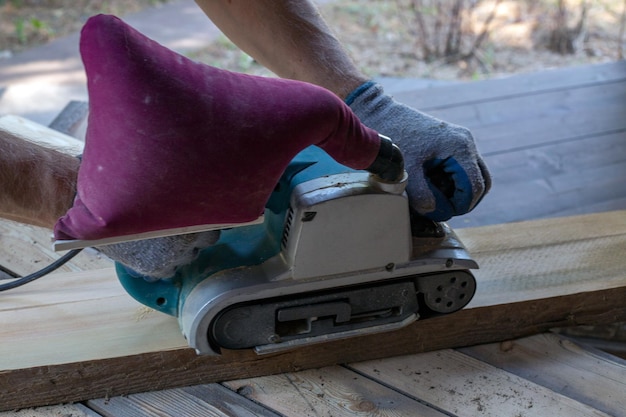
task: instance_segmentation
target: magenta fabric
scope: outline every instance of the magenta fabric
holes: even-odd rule
[[[377,133],[363,125],[343,102],[329,91],[310,84],[289,80],[250,76],[221,70],[192,61],[147,38],[114,16],[98,15],[88,20],[81,32],[80,49],[87,76],[90,109],[84,154],[78,177],[77,196],[71,209],[57,221],[54,232],[57,239],[79,239],[88,240],[195,225],[247,222],[263,214],[264,206],[280,176],[289,162],[299,151],[312,144],[317,144],[339,162],[356,169],[367,168],[376,157],[380,144]]]

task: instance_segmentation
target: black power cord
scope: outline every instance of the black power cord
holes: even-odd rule
[[[0,292],[8,290],[19,287],[33,281],[46,275],[54,271],[66,263],[80,252],[83,250],[81,249],[75,249],[70,251],[49,265],[45,267],[40,270],[26,276],[17,279],[8,283],[2,284],[0,286]]]

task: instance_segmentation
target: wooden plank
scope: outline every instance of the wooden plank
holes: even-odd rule
[[[432,111],[431,115],[468,127],[472,132],[482,153],[487,157],[495,153],[512,152],[518,149],[525,149],[559,143],[569,139],[582,138],[610,132],[624,132],[626,128],[626,80],[619,83],[581,88],[573,90],[547,92],[537,96],[516,96],[494,101],[490,101]]]
[[[522,149],[488,157],[490,169],[496,173],[497,183],[504,184],[511,186],[541,179],[566,175],[576,180],[581,180],[578,175],[580,172],[605,166],[613,166],[618,165],[626,161],[626,135],[622,133],[611,133],[604,135],[598,135],[593,137],[554,143],[547,142],[535,147]]]
[[[58,131],[76,138],[80,138],[84,139],[85,132],[87,124],[87,118],[89,110],[88,102],[71,100],[54,120],[50,123],[49,127],[54,130]]]
[[[481,269],[476,274],[480,288],[469,306],[480,307],[501,303],[510,303],[533,299],[599,290],[595,285],[597,279],[614,288],[622,286],[626,277],[623,265],[622,253],[626,253],[626,210],[616,212],[497,225],[470,229],[461,229],[456,232],[479,263]]]
[[[46,406],[33,409],[27,409],[12,411],[0,412],[0,417],[104,417],[94,411],[89,409],[81,404],[61,404],[63,405],[50,406]]]
[[[494,344],[482,345],[461,349],[460,352],[557,392],[613,416],[624,415],[626,408],[626,361],[599,351],[588,350],[569,340],[560,338],[551,334],[543,334],[527,338]]]
[[[446,415],[427,405],[347,369],[337,366],[310,371],[303,371],[250,379],[242,379],[225,383],[225,385],[247,397],[286,416],[321,416],[334,417],[364,415],[411,417],[418,415],[422,417],[442,417]]]
[[[36,271],[58,259],[61,255],[53,251],[51,241],[52,233],[49,229],[17,223],[7,220],[0,219],[0,265],[20,275],[25,275]],[[94,249],[86,249],[59,269],[59,271],[72,272],[86,270],[112,267],[114,262]]]
[[[592,348],[596,351],[600,350],[609,354],[611,358],[616,357],[626,360],[626,322],[619,322],[604,325],[588,326],[581,326],[553,329],[552,331],[562,337],[568,338],[572,338],[585,347]]]
[[[127,295],[116,280],[113,269],[70,274],[55,274],[2,295],[7,304],[0,313],[3,325],[0,346],[0,378],[4,382],[3,371],[74,362],[87,362],[98,359],[140,354],[150,351],[157,351],[183,348],[186,344],[175,319],[142,306]],[[41,306],[33,305],[33,296],[41,299]],[[101,396],[106,396],[106,392],[102,392]]]
[[[611,90],[611,98],[599,91],[594,91],[594,98],[598,98],[598,106],[593,111],[589,111],[574,100],[571,96],[563,97],[563,105],[562,114],[555,114],[547,109],[551,107],[536,104],[533,110],[525,114],[518,114],[516,121],[506,121],[506,116],[515,117],[515,115],[501,115],[502,119],[472,127],[470,123],[460,123],[469,127],[477,139],[480,148],[486,157],[495,154],[512,152],[521,149],[528,149],[544,146],[548,144],[559,144],[569,140],[579,140],[584,138],[613,133],[622,133],[622,138],[626,137],[626,121],[623,116],[626,111],[626,82],[617,90]],[[533,106],[531,101],[526,102],[518,100],[511,103],[493,103],[494,107],[482,106],[477,111],[488,113],[494,112],[498,104],[514,108],[519,107]],[[451,121],[459,120],[451,117],[446,113],[443,117]],[[619,105],[612,104],[609,99],[620,101]],[[559,99],[559,97],[541,97],[541,100],[546,99]],[[576,98],[584,101],[585,95]]]
[[[487,162],[494,177],[494,183],[491,191],[474,211],[462,217],[453,219],[450,223],[453,227],[477,226],[538,218],[553,217],[621,209],[626,208],[626,189],[623,185],[623,180],[626,176],[626,134],[619,133],[537,147],[488,157]]]
[[[457,87],[456,91],[463,89],[474,92],[475,100],[460,102],[451,101],[446,106],[429,108],[426,110],[431,114],[447,113],[461,118],[469,123],[478,124],[501,121],[507,118],[512,121],[516,121],[515,112],[522,118],[531,113],[538,107],[545,109],[550,114],[559,118],[569,115],[570,108],[586,108],[593,112],[595,102],[601,105],[599,98],[605,96],[609,99],[606,104],[615,104],[619,102],[612,98],[622,95],[621,87],[626,81],[626,73],[620,78],[605,82],[582,84],[569,88],[556,88],[546,83],[543,89],[531,91],[522,91],[517,94],[499,94],[502,92],[490,88],[490,83],[498,83],[498,80],[463,84]],[[527,80],[528,75],[518,75],[507,80],[506,85],[513,85],[515,81],[523,83]],[[483,112],[475,113],[464,113],[460,109],[481,109],[479,108],[493,109],[494,113]],[[507,108],[506,103],[516,103],[531,103],[535,105],[513,108]],[[452,86],[431,90],[436,93],[453,88]],[[482,97],[486,92],[493,96],[488,99]],[[568,102],[577,104],[571,107]]]
[[[242,417],[279,417],[277,414],[237,394],[218,384],[205,385],[137,394],[124,397],[118,397],[88,401],[88,406],[106,417],[169,417],[192,416],[221,417],[233,416]]]
[[[610,416],[589,406],[558,393],[453,350],[443,350],[436,352],[357,363],[348,365],[357,371],[385,384],[391,384],[398,390],[408,395],[418,398],[455,416],[472,417],[492,417],[526,415],[549,416]]]
[[[225,386],[245,397],[284,416],[337,416],[370,415],[419,416],[470,415],[525,415],[530,409],[534,416],[557,410],[583,410],[583,415],[602,415],[593,409],[618,417],[626,407],[624,402],[626,363],[601,352],[590,352],[571,342],[550,334],[543,334],[522,339],[461,349],[462,353],[516,375],[521,378],[512,377],[505,372],[486,366],[480,367],[486,374],[478,377],[479,383],[468,379],[461,390],[450,388],[443,393],[430,393],[432,389],[442,389],[431,384],[427,392],[398,392],[395,378],[386,378],[386,371],[377,365],[361,364],[327,367],[319,369],[224,382]],[[149,404],[149,408],[157,408],[161,416],[180,415],[167,411],[172,407],[159,404],[175,400],[178,405],[190,400],[165,394],[147,393],[92,401],[88,404],[107,416],[134,416],[133,410],[140,410],[139,415],[155,415],[140,404]],[[421,369],[414,373],[416,377],[449,382],[453,378],[468,376],[466,370],[459,371],[458,360],[447,360],[449,352],[443,351],[444,359],[435,364],[418,354],[392,359],[405,378],[407,369],[416,369],[416,363],[425,363],[436,368],[436,375],[430,375],[431,369]],[[221,405],[221,394],[198,387],[191,387],[198,390],[198,399]],[[440,395],[457,397],[446,405]],[[461,402],[465,398],[472,398],[470,406]],[[503,410],[499,401],[504,401],[508,406]],[[437,410],[441,405],[446,414]],[[516,399],[509,402],[507,395]],[[493,383],[498,387],[491,390]]]
[[[520,250],[543,246],[548,247],[569,243],[582,242],[589,239],[619,237],[626,233],[626,211],[607,212],[560,218],[521,222],[513,224],[503,224],[484,227],[457,230],[456,233],[474,256],[502,251]]]
[[[260,357],[249,351],[227,351],[220,357],[199,357],[187,348],[174,319],[143,308],[124,293],[110,269],[77,273],[58,274],[60,281],[68,284],[58,287],[52,277],[2,295],[4,303],[14,307],[0,312],[0,319],[4,324],[0,332],[0,408],[9,409],[80,400],[302,370],[335,364],[492,342],[533,334],[558,326],[626,321],[626,275],[623,269],[623,255],[626,242],[626,211],[547,221],[540,221],[462,230],[461,237],[476,257],[482,269],[477,271],[478,293],[470,308],[452,315],[421,321],[384,337],[374,335],[333,342]],[[108,290],[96,288],[108,282]],[[41,296],[43,307],[36,306]]]
[[[382,338],[378,336],[368,336],[299,349],[278,355],[259,357],[250,351],[226,352],[221,357],[197,357],[193,351],[181,347],[120,357],[86,360],[79,362],[50,364],[23,369],[0,371],[0,407],[10,409],[112,396],[198,384],[296,371],[352,361],[360,361],[412,353],[491,342],[542,332],[554,326],[602,323],[626,320],[626,313],[623,301],[626,297],[626,290],[619,288],[518,303],[465,310],[453,316],[422,321]],[[130,342],[116,338],[116,331],[109,328],[99,334],[95,330],[88,337],[98,338],[98,342],[86,340],[81,343],[82,350],[93,349],[97,352],[100,341],[108,332],[120,346]],[[168,329],[152,328],[150,333],[165,332],[174,337]],[[152,347],[148,341],[134,340],[135,344],[146,343],[145,350]]]
[[[624,201],[626,194],[623,184],[623,178],[626,178],[626,161],[616,165],[609,165],[583,171],[578,174],[565,174],[533,180],[525,183],[513,184],[498,183],[494,184],[492,191],[475,211],[461,218],[455,219],[449,223],[454,227],[485,225],[503,223],[528,219],[536,219],[586,213],[605,206],[609,209],[620,210],[626,208]]]
[[[77,155],[81,154],[84,147],[84,143],[77,139],[55,130],[15,115],[4,115],[0,117],[0,133],[4,133],[25,140],[62,151],[72,155]]]
[[[497,79],[481,81],[478,89],[474,83],[461,83],[450,86],[427,90],[422,89],[395,94],[395,98],[399,101],[413,106],[427,112],[432,112],[436,110],[466,105],[516,96],[543,94],[550,91],[567,90],[604,84],[610,84],[626,80],[626,61],[618,61],[613,63],[549,70],[528,74],[523,74]]]
[[[600,212],[609,211],[622,210],[626,208],[626,196],[623,197],[613,198],[609,200],[599,201],[595,203],[589,203],[582,205],[578,207],[574,207],[568,208],[560,211],[555,215],[562,216],[571,216],[578,215],[591,212]]]
[[[624,229],[624,211],[599,216],[595,215],[514,225],[506,225],[457,231],[483,268],[476,274],[481,288],[471,305],[476,306],[492,305],[494,297],[501,303],[523,301],[532,292],[534,298],[577,293],[581,291],[591,291],[623,285],[623,273],[620,255],[623,251]],[[107,357],[118,350],[121,355],[142,353],[142,345],[129,345],[127,351],[121,350],[117,340],[106,339],[100,342],[95,351],[78,344],[68,348],[56,350],[44,356],[33,346],[25,351],[21,345],[25,339],[42,338],[42,343],[62,346],[67,335],[64,322],[47,323],[37,319],[38,315],[48,316],[62,313],[70,317],[75,314],[82,318],[72,330],[88,343],[102,330],[108,328],[109,323],[99,323],[100,314],[107,314],[118,338],[130,341],[139,337],[134,326],[120,327],[118,322],[142,322],[141,337],[148,337],[149,345],[158,350],[184,345],[175,322],[168,317],[149,310],[130,299],[117,282],[112,270],[71,274],[55,274],[23,288],[4,294],[1,307],[7,324],[4,330],[13,337],[4,339],[0,347],[6,353],[16,350],[23,351],[23,358],[32,357],[32,362],[18,364],[8,355],[0,355],[0,369],[11,369],[15,366],[42,366],[57,355],[60,362],[66,354],[76,360],[86,360],[92,357]],[[171,335],[158,339],[151,333],[153,326],[171,330]],[[523,279],[519,275],[501,273],[503,265],[515,271],[527,271]],[[603,271],[602,280],[588,279],[595,271]],[[546,253],[554,254],[555,262],[545,263]],[[526,262],[536,265],[536,270],[527,268]],[[555,287],[554,291],[547,293],[546,286]]]

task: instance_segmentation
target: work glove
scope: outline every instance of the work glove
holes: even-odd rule
[[[420,214],[434,221],[446,221],[452,217],[464,214],[472,210],[489,190],[491,186],[491,178],[488,170],[477,150],[471,133],[465,128],[442,121],[397,102],[390,96],[386,94],[380,85],[370,81],[362,85],[351,93],[346,99],[347,104],[365,125],[391,138],[403,151],[406,169],[409,175],[407,190],[411,207]]]

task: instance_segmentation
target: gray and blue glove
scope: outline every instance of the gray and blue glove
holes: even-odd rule
[[[395,101],[392,97],[386,94],[380,85],[370,81],[357,88],[346,98],[346,102],[365,125],[392,139],[404,153],[405,167],[409,175],[407,190],[411,207],[420,214],[434,221],[446,221],[452,217],[464,214],[472,210],[489,190],[491,186],[491,177],[485,164],[478,152],[471,133],[465,128],[442,121]]]

